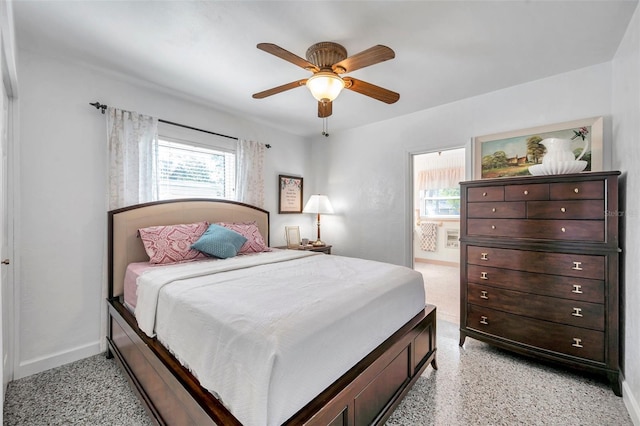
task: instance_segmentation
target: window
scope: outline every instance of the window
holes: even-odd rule
[[[465,179],[465,148],[457,148],[450,150],[413,155],[415,214],[422,218],[446,218],[454,220],[460,219],[460,189],[459,182]]]
[[[421,211],[419,215],[429,217],[459,217],[460,213],[460,187],[455,188],[451,188],[433,189],[420,191],[421,193]]]
[[[158,150],[158,166],[159,196],[160,200],[179,198],[218,198],[233,199],[235,195],[235,153],[231,151],[184,141],[172,140],[166,137],[160,136]]]

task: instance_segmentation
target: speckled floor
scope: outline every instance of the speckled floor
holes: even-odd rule
[[[615,396],[606,383],[557,368],[534,362],[468,338],[463,348],[458,347],[458,325],[438,319],[438,372],[428,368],[388,421],[387,425],[569,425],[632,425],[622,399]],[[5,399],[4,425],[110,425],[145,426],[151,424],[130,388],[127,381],[113,360],[107,360],[102,354],[10,383]]]
[[[621,398],[614,395],[606,383],[597,378],[590,378],[561,369],[529,360],[467,337],[463,348],[458,347],[459,335],[457,325],[439,319],[437,327],[437,361],[439,369],[435,372],[429,367],[408,394],[388,421],[387,425],[554,425],[560,426],[581,425],[633,425]]]
[[[4,425],[27,425],[31,426],[58,425],[79,425],[148,426],[153,425],[129,385],[126,378],[113,359],[108,359],[103,355],[98,355],[14,381],[9,383],[4,404]]]

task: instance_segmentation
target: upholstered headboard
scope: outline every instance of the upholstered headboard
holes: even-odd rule
[[[127,265],[133,262],[142,262],[148,260],[142,241],[138,236],[138,229],[158,225],[170,225],[206,221],[210,223],[223,222],[248,222],[255,221],[265,241],[269,244],[269,212],[265,210],[247,204],[226,200],[204,199],[188,199],[154,202],[127,207],[108,212],[109,266],[109,298],[117,297],[123,294],[124,288],[124,277]]]

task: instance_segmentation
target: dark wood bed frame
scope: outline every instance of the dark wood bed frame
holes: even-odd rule
[[[154,422],[161,425],[240,425],[239,421],[210,393],[200,385],[196,378],[186,369],[154,338],[150,338],[139,329],[135,318],[122,303],[124,269],[129,262],[147,260],[142,243],[136,236],[139,228],[147,226],[186,223],[204,220],[211,222],[256,220],[265,240],[269,242],[269,212],[246,204],[224,200],[192,199],[142,204],[108,212],[109,264],[109,278],[107,356],[114,357],[126,374],[132,386]],[[383,424],[428,365],[436,369],[436,306],[428,306],[287,421],[286,425],[358,425]]]

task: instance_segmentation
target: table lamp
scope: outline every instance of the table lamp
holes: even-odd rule
[[[330,202],[326,195],[312,195],[306,204],[303,210],[303,213],[312,213],[317,214],[317,240],[311,244],[315,247],[321,247],[327,245],[321,240],[320,233],[320,214],[333,214],[334,212]]]

